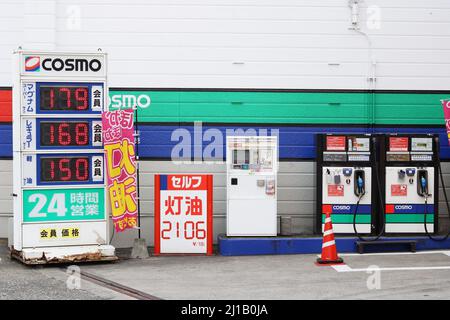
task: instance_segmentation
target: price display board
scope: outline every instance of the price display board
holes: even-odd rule
[[[54,114],[59,114],[62,112],[65,114],[76,114],[80,115],[93,114],[100,114],[103,110],[105,92],[103,83],[86,82],[78,83],[72,83],[42,82],[29,80],[23,82],[22,86],[23,102],[22,110],[25,115],[45,114],[49,115]]]
[[[37,97],[38,105],[38,110],[43,112],[48,111],[58,111],[62,110],[67,111],[87,111],[90,105],[89,92],[89,86],[85,85],[61,85],[54,84],[50,85],[39,85]]]
[[[90,184],[104,184],[104,173],[103,154],[80,153],[72,154],[60,154],[50,153],[28,154],[23,155],[22,171],[23,173],[22,186],[27,187],[47,185]]]
[[[212,254],[212,212],[213,190],[212,175],[173,174],[175,175],[155,175],[155,254],[184,254],[188,253],[197,254]]]
[[[103,147],[102,134],[102,122],[96,118],[68,118],[64,119],[46,118],[36,118],[24,117],[22,120],[22,128],[21,132],[22,148],[24,151],[45,150],[56,150],[61,148],[68,149],[98,149]]]
[[[56,247],[63,255],[65,247],[71,253],[83,254],[88,246],[109,246],[108,216],[106,209],[104,169],[104,156],[101,115],[106,103],[107,90],[106,75],[106,53],[91,53],[85,54],[18,51],[14,56],[15,68],[18,72],[14,75],[13,108],[14,202],[14,250],[28,253],[33,252],[36,257],[44,249],[47,255]]]

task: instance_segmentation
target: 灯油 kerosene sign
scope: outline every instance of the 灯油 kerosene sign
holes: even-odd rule
[[[155,254],[212,254],[212,239],[213,235],[212,226],[213,194],[213,175],[191,174],[174,174],[172,175],[155,175]]]

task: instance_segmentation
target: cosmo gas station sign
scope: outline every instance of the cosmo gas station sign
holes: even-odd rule
[[[106,54],[102,53],[85,54],[32,52],[18,51],[14,56],[14,65],[13,110],[14,213],[13,242],[13,253],[23,261],[44,260],[64,260],[71,256],[83,257],[94,256],[98,259],[114,258],[114,248],[109,245],[108,218],[105,193],[104,158],[101,115],[106,105],[107,90],[106,75]]]

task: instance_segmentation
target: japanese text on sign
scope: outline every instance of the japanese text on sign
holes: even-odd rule
[[[119,110],[121,111],[103,112],[102,119],[104,146],[106,154],[107,180],[113,220],[116,232],[120,232],[135,227],[137,223],[137,202],[136,198],[137,194],[136,179],[136,163],[134,147],[133,124],[133,110]]]
[[[155,202],[155,253],[206,253],[210,254],[212,250],[212,176],[208,175],[156,175],[155,178],[156,197]]]

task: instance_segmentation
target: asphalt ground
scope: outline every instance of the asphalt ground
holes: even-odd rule
[[[80,270],[141,291],[161,299],[208,299],[236,300],[247,299],[377,299],[450,299],[450,251],[431,252],[376,254],[344,254],[345,266],[317,266],[314,262],[318,255],[242,256],[236,257],[214,256],[152,256],[147,259],[123,259],[115,263],[79,264]],[[0,246],[0,299],[133,299],[125,294],[114,291],[88,281],[82,280],[77,288],[68,289],[68,279],[67,266],[37,267],[24,266],[19,262],[10,260],[5,246]]]
[[[15,260],[10,259],[6,241],[0,240],[0,300],[92,300],[115,299],[128,299],[129,297],[90,283],[81,279],[69,279],[73,274],[67,266],[27,266]]]

